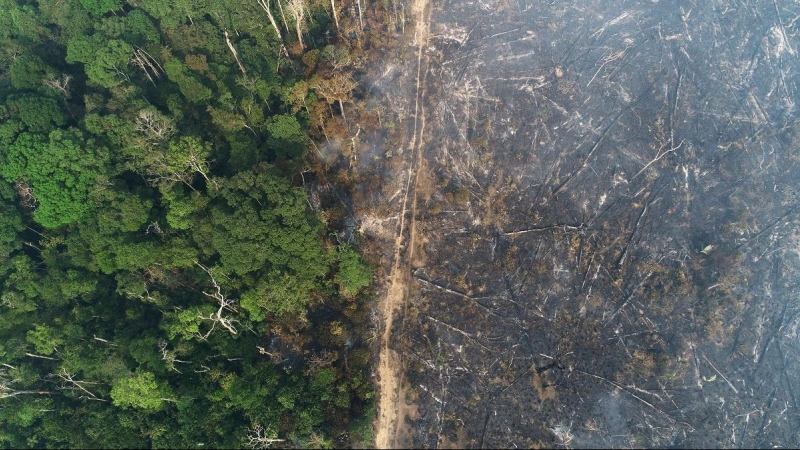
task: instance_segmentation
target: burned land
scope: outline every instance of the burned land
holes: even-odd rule
[[[385,266],[403,257],[409,291],[386,339],[404,365],[397,446],[529,447],[533,446],[602,447],[794,447],[799,446],[800,328],[800,237],[797,184],[800,179],[800,124],[795,103],[800,71],[800,5],[790,1],[566,1],[439,1],[426,7],[428,23],[421,42],[407,42],[407,65],[393,58],[378,68],[369,94],[385,103],[398,124],[407,123],[413,146],[388,139],[363,151],[357,164],[382,176],[382,188],[364,188],[362,194],[376,209],[361,218],[366,237],[394,249],[393,232],[399,228],[398,254],[386,250]],[[418,91],[396,87],[412,84],[419,64]]]

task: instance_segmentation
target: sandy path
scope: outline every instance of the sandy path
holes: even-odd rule
[[[424,111],[420,104],[424,82],[423,75],[428,64],[424,64],[423,49],[427,42],[430,24],[428,12],[428,0],[413,0],[412,13],[415,23],[415,42],[418,48],[415,98],[414,131],[410,141],[408,154],[410,159],[403,199],[399,226],[395,238],[393,266],[389,278],[389,289],[380,307],[383,324],[383,331],[380,342],[378,374],[379,378],[379,410],[376,425],[376,448],[393,448],[397,446],[397,436],[404,420],[402,409],[405,400],[401,398],[404,369],[400,355],[390,347],[394,318],[397,313],[404,310],[408,293],[408,284],[409,264],[413,256],[415,244],[416,187],[418,183],[421,147],[420,143],[425,124]],[[406,229],[406,215],[409,210],[409,199],[411,203],[411,214],[407,225],[410,231],[408,244],[403,246],[403,239]],[[408,249],[408,255],[404,255],[404,249]]]

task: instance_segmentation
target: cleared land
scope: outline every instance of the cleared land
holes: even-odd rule
[[[799,7],[790,2],[655,2],[591,1],[535,2],[521,1],[446,2],[433,7],[413,54],[416,88],[409,110],[414,144],[391,169],[403,175],[402,210],[395,239],[389,294],[382,307],[380,446],[467,447],[589,446],[630,447],[653,446],[797,446],[800,330],[800,233],[796,187],[800,174],[800,124],[797,117]],[[392,187],[378,203],[389,200],[398,188]],[[401,361],[407,368],[403,375],[392,368]],[[404,426],[407,440],[394,440]],[[417,195],[418,183],[426,185],[425,195]],[[413,415],[399,412],[409,402]]]

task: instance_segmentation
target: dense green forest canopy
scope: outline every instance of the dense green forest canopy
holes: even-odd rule
[[[354,86],[341,71],[351,44],[337,37],[331,1],[137,0],[0,0],[0,345],[0,447],[223,447],[368,445],[373,393],[366,342],[368,287],[372,273],[348,239],[335,232],[345,206],[310,200],[305,184],[315,139],[328,134],[343,112],[343,99]]]

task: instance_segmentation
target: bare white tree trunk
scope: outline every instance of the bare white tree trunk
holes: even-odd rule
[[[343,118],[346,120],[343,104],[343,100],[349,100],[350,92],[356,87],[357,83],[345,75],[338,73],[329,79],[320,80],[315,84],[310,87],[316,91],[320,95],[326,99],[329,105],[334,102],[338,102],[340,106]]]
[[[279,40],[281,47],[281,51],[286,54],[288,53],[283,42],[282,36],[278,26],[270,10],[269,5],[269,0],[256,0],[259,5],[264,9],[273,28]]]
[[[345,123],[347,123],[347,121],[344,108],[342,99],[338,99],[338,103],[339,103],[343,119],[344,119]]]
[[[243,75],[246,76],[246,70],[242,62],[239,57],[237,52],[230,39],[227,30],[225,30],[224,35],[226,42],[236,61]]]
[[[269,0],[256,0],[259,5],[264,9],[273,28],[277,36],[282,43],[282,37],[276,22],[269,8]]]
[[[166,362],[167,366],[169,369],[182,374],[182,372],[175,367],[175,363],[185,363],[190,362],[177,359],[177,353],[168,349],[168,343],[165,341],[161,341],[158,343],[158,347],[162,354],[162,360]]]
[[[362,13],[361,0],[357,0],[358,12],[359,16],[360,30],[363,31],[363,24]]]
[[[93,339],[106,344],[115,347],[119,345],[111,341],[98,337],[95,335],[93,335]]]
[[[16,389],[13,385],[19,381],[11,376],[6,369],[0,369],[0,400],[28,394],[51,395],[52,391],[38,390],[24,390]],[[6,364],[2,364],[7,367],[13,367]]]
[[[339,29],[338,16],[336,9],[335,2],[335,0],[330,0],[331,2],[333,18],[334,18],[335,24],[338,33]]]
[[[287,6],[294,19],[295,23],[295,28],[296,32],[301,48],[305,48],[302,37],[302,26],[304,22],[306,14],[305,4],[305,0],[290,0]]]
[[[282,7],[282,5],[281,0],[277,0],[283,23],[286,30],[288,33],[289,29],[288,22],[287,22],[285,13]]]
[[[148,143],[152,145],[156,145],[172,137],[175,133],[175,129],[174,125],[170,119],[164,116],[154,109],[146,109],[139,112],[138,116],[135,120],[134,126],[136,131],[140,132]]]
[[[144,50],[138,47],[134,51],[134,55],[130,61],[132,63],[141,69],[151,83],[155,86],[154,80],[150,74],[151,71],[156,78],[160,78],[160,76],[164,71],[156,59]]]

